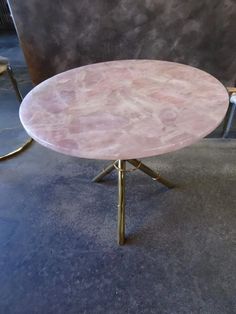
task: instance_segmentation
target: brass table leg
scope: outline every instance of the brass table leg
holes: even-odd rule
[[[102,179],[104,177],[115,169],[115,166],[113,165],[118,165],[118,161],[115,161],[115,162],[109,165],[105,168],[96,176],[92,179],[92,182],[100,182]]]
[[[131,172],[135,170],[139,169],[152,178],[152,179],[157,181],[169,188],[174,188],[175,185],[170,182],[151,169],[141,162],[135,159],[131,159],[129,160],[118,160],[114,162],[108,166],[95,177],[92,181],[94,182],[98,182],[105,176],[115,169],[118,171],[118,233],[117,238],[119,246],[125,244],[125,178],[126,172]],[[126,169],[126,161],[133,165],[134,169]]]
[[[122,160],[119,160],[118,163],[118,243],[119,245],[123,245],[125,241],[125,177],[126,161]]]
[[[151,177],[152,177],[152,179],[157,181],[169,188],[173,188],[176,186],[164,178],[160,176],[160,174],[154,171],[148,167],[146,165],[135,159],[130,159],[132,160],[128,160],[129,163],[136,167],[138,167],[139,170],[143,171],[143,172]]]

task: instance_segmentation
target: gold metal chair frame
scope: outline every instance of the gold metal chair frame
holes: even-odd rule
[[[12,84],[14,90],[16,94],[16,96],[20,103],[22,102],[23,98],[19,90],[17,82],[15,78],[14,77],[13,71],[10,65],[11,64],[6,64],[6,68],[1,74],[7,73]],[[32,142],[34,140],[31,138],[29,138],[24,144],[13,151],[10,152],[4,155],[0,156],[0,161],[4,160],[13,156],[21,152],[27,148]]]
[[[92,182],[99,182],[107,175],[111,172],[116,169],[118,173],[118,220],[117,237],[119,246],[125,244],[125,177],[127,172],[132,172],[139,169],[140,170],[149,176],[154,180],[157,181],[165,186],[170,189],[175,187],[175,185],[164,178],[157,172],[154,171],[148,167],[140,161],[135,159],[128,160],[117,160],[108,166],[100,172],[97,176],[93,178]],[[130,164],[135,167],[127,171],[126,167],[126,162],[130,163]]]

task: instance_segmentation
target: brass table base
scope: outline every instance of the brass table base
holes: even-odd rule
[[[10,152],[4,155],[1,155],[0,157],[0,161],[2,161],[11,157],[12,157],[17,154],[25,150],[33,141],[32,137],[31,139],[30,137],[24,144],[13,151]]]
[[[176,187],[171,182],[160,176],[160,174],[154,171],[148,167],[140,161],[135,159],[128,160],[117,160],[109,165],[96,176],[92,181],[95,182],[100,182],[105,176],[111,172],[116,169],[118,172],[118,244],[122,246],[125,242],[125,177],[127,172],[131,172],[138,169],[142,171],[146,174],[150,176],[153,180],[157,181],[170,189]],[[126,169],[126,162],[130,163],[135,168],[129,169],[131,170]]]
[[[7,73],[13,88],[15,92],[16,96],[20,103],[22,102],[23,98],[18,87],[18,85],[13,73],[12,67],[7,63],[4,68],[3,72],[0,73],[1,74]],[[14,156],[28,148],[31,143],[32,143],[33,139],[31,138],[30,138],[25,142],[21,145],[21,146],[10,152],[6,154],[0,156],[0,161],[2,161],[9,158]]]

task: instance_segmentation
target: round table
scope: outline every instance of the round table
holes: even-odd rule
[[[24,99],[20,108],[20,118],[22,123],[29,135],[41,144],[56,151],[73,156],[85,158],[112,160],[116,160],[93,179],[99,182],[104,176],[115,168],[118,170],[119,203],[118,208],[118,244],[123,244],[125,240],[125,183],[126,161],[148,174],[154,179],[171,188],[172,184],[136,159],[150,157],[177,150],[194,143],[211,132],[219,125],[226,113],[229,101],[227,90],[218,80],[206,72],[190,66],[172,62],[152,60],[122,60],[93,64],[73,69],[59,74],[45,81],[34,88]]]

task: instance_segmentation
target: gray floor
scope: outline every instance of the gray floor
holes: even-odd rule
[[[111,175],[101,184],[91,183],[91,179],[105,164],[100,161],[79,159],[66,156],[48,150],[35,143],[20,156],[0,162],[0,314],[63,313],[100,313],[221,314],[236,314],[236,215],[235,211],[236,169],[235,164],[236,140],[207,139],[194,146],[156,158],[147,159],[146,163],[154,169],[158,168],[167,177],[179,186],[170,191],[160,185],[138,171],[127,176],[127,244],[123,247],[117,247],[116,242],[117,181],[115,173]],[[0,82],[1,129],[0,133],[1,153],[17,145],[27,137],[20,125],[18,117],[18,104],[10,90],[10,86],[2,76]],[[1,35],[0,40],[0,54],[10,57],[24,95],[32,86],[15,35]],[[220,126],[211,136],[219,138],[221,131]],[[230,135],[234,137],[235,125]]]

